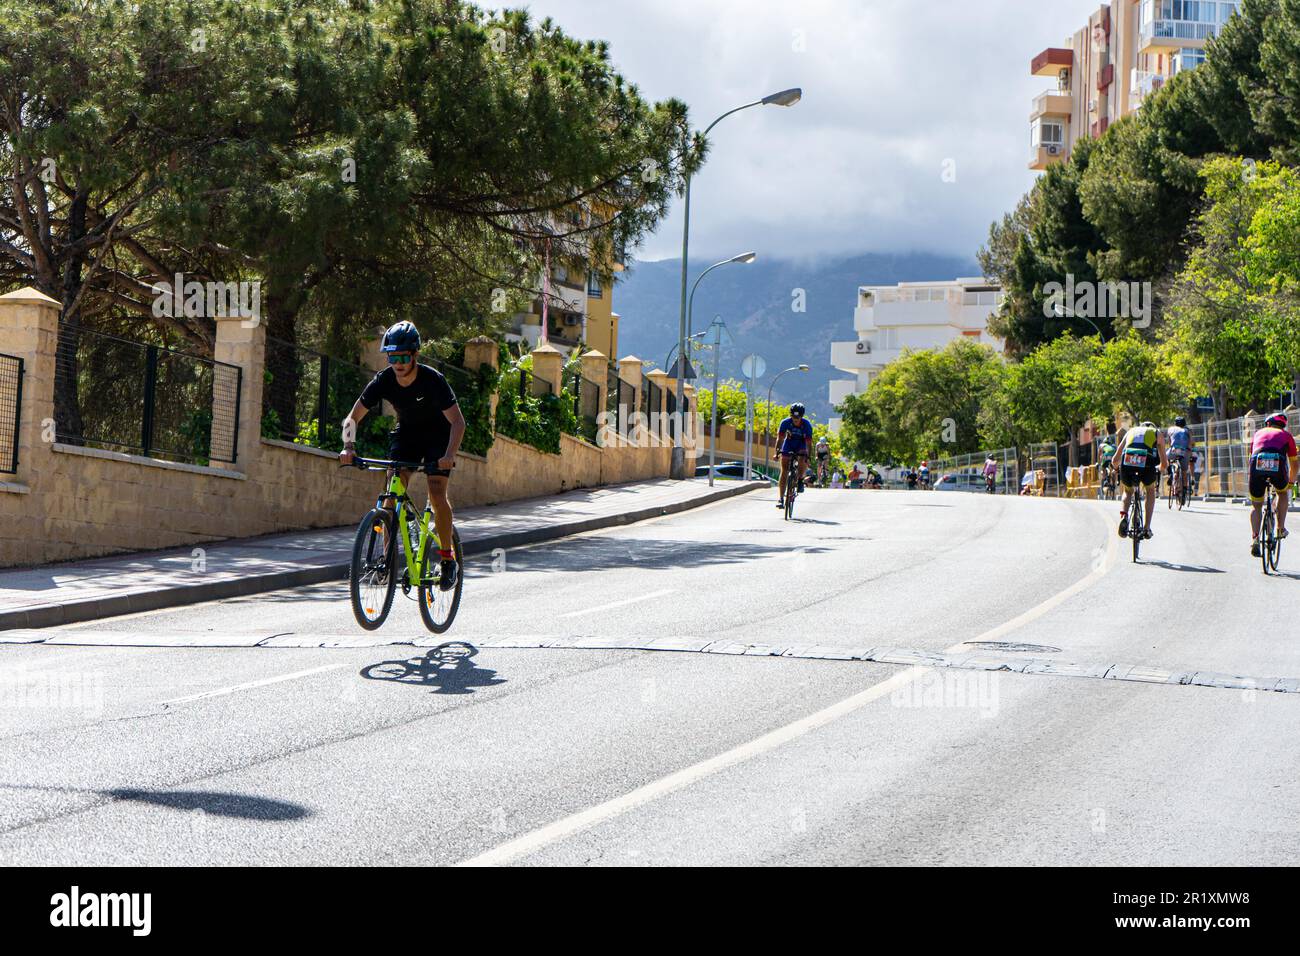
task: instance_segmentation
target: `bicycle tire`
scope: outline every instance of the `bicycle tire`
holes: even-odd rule
[[[1143,538],[1142,510],[1145,506],[1144,501],[1140,501],[1135,489],[1133,500],[1130,506],[1130,515],[1129,534],[1132,540],[1132,562],[1136,564],[1139,560],[1141,542]]]
[[[354,542],[349,573],[349,596],[354,618],[364,630],[375,630],[383,624],[391,609],[397,580],[396,557],[396,536],[393,530],[394,520],[392,512],[377,508],[368,512],[359,525]],[[381,561],[386,571],[383,581],[374,580],[375,592],[363,594],[363,579],[368,574],[372,576],[380,572],[374,566],[377,559],[375,552],[376,542],[382,539],[379,547],[387,550]],[[376,525],[382,525],[384,530],[377,535]]]
[[[458,567],[456,583],[451,592],[444,592],[439,589],[436,581],[426,581],[428,565],[433,549],[427,547],[420,571],[421,579],[418,590],[419,605],[421,617],[427,629],[438,634],[446,632],[453,622],[457,614],[463,590],[464,578],[464,563],[462,546],[457,529],[453,528],[453,551]],[[450,598],[445,610],[435,613],[439,597],[450,593]]]

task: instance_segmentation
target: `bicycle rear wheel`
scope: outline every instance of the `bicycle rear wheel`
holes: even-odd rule
[[[462,547],[458,532],[453,527],[453,552],[458,566],[455,585],[450,591],[443,591],[440,587],[440,558],[432,547],[427,547],[421,569],[421,579],[418,591],[420,613],[425,626],[434,633],[443,633],[450,627],[457,613],[463,589],[464,579],[464,564]],[[431,568],[431,562],[438,562],[438,567]]]
[[[351,606],[357,623],[366,630],[374,630],[382,625],[391,608],[396,586],[396,539],[393,514],[385,509],[372,509],[360,523],[355,537],[349,576],[349,593]]]
[[[794,488],[787,491],[784,514],[784,519],[788,521],[792,518],[794,505],[795,493]]]
[[[1132,540],[1132,562],[1137,563],[1139,559],[1140,547],[1143,536],[1143,527],[1142,520],[1143,510],[1145,506],[1135,490],[1133,498],[1133,502],[1130,506],[1130,513],[1129,534]]]

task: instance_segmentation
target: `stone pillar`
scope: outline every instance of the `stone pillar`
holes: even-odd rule
[[[381,350],[382,343],[385,330],[378,330],[373,334],[362,339],[360,354],[360,364],[365,368],[376,373],[382,371],[388,367],[386,355]]]
[[[54,385],[60,303],[30,286],[0,297],[0,352],[22,359],[23,369],[19,383],[21,407],[19,411],[17,443],[18,463],[16,474],[0,473],[0,480],[32,487],[51,467],[54,421]],[[2,440],[7,447],[8,435]]]
[[[499,368],[499,349],[496,341],[486,336],[476,336],[466,342],[463,363],[465,368],[477,375],[480,368],[485,365],[490,366],[494,370]],[[498,400],[498,393],[494,390],[489,397],[489,408],[490,420],[494,423]]]
[[[238,424],[235,446],[236,451],[234,464],[211,461],[212,466],[246,472],[257,455],[260,442],[266,348],[266,328],[260,321],[250,320],[237,316],[216,317],[216,337],[213,352],[214,360],[242,368],[242,380],[239,393]],[[218,409],[215,403],[222,397],[214,394],[214,412]]]
[[[551,394],[559,395],[563,389],[562,377],[564,361],[564,354],[548,343],[543,343],[532,350],[534,383],[533,395]]]
[[[659,399],[658,406],[651,409],[652,419],[650,423],[650,429],[653,441],[656,446],[666,444],[668,432],[666,420],[666,403],[669,374],[662,370],[656,369],[644,374],[659,390]]]
[[[629,356],[617,361],[619,379],[630,386],[634,397],[631,406],[620,411],[620,422],[624,423],[621,430],[623,437],[638,445],[642,442],[646,432],[640,417],[640,399],[643,376],[643,361],[634,356]]]
[[[596,350],[592,350],[583,354],[580,359],[581,367],[581,373],[586,380],[598,386],[597,415],[606,408],[608,385],[607,379],[608,359],[606,355]],[[584,383],[583,388],[590,387]]]

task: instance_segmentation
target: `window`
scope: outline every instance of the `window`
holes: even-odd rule
[[[1064,125],[1058,122],[1043,120],[1031,125],[1031,147],[1036,148],[1046,146],[1064,146]]]
[[[603,296],[603,284],[601,275],[594,270],[589,270],[587,278],[587,296],[595,298],[599,298]]]

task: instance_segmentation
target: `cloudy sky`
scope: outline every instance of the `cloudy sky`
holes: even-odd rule
[[[698,129],[732,107],[788,87],[802,86],[804,100],[793,108],[761,107],[735,114],[714,128],[709,162],[692,185],[691,256],[723,257],[752,248],[768,256],[799,259],[875,251],[924,251],[973,256],[993,219],[1009,209],[1033,182],[1028,163],[1030,100],[1050,82],[1027,74],[1031,58],[1083,26],[1099,0],[589,0],[516,0],[531,11],[537,19],[550,15],[572,36],[607,39],[617,68],[651,100],[677,97],[689,104]],[[638,254],[642,260],[680,256],[681,219],[676,209]],[[956,181],[944,182],[949,160]]]

